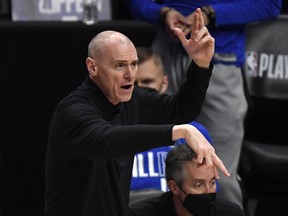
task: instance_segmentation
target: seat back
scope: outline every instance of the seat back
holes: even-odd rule
[[[288,123],[287,125],[288,116],[288,43],[285,38],[288,34],[288,18],[280,15],[279,19],[250,24],[247,28],[246,63],[244,70],[246,80],[249,93],[250,108],[245,121],[245,134],[240,162],[239,173],[249,195],[258,197],[264,195],[275,195],[282,194],[284,189],[288,191],[287,187],[288,175],[283,175],[280,173],[288,173],[288,137],[286,133],[288,132]]]

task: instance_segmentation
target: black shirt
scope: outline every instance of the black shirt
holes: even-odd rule
[[[158,196],[144,200],[141,201],[131,205],[130,208],[130,216],[176,216],[173,200],[173,196],[172,192],[166,192],[159,196]],[[245,216],[245,214],[243,210],[236,204],[232,202],[216,198],[214,207],[211,211],[211,212],[210,216]]]
[[[46,158],[46,177],[45,214],[51,216],[61,216],[65,215],[74,216],[127,216],[129,199],[130,184],[134,154],[150,149],[166,145],[172,145],[172,127],[176,124],[189,122],[193,120],[199,115],[205,96],[212,70],[212,65],[207,69],[198,68],[192,61],[187,73],[187,80],[175,96],[165,95],[139,89],[135,87],[130,101],[113,106],[89,77],[75,90],[59,103],[53,115],[49,132],[49,140]]]

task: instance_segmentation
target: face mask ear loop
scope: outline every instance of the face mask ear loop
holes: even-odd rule
[[[182,186],[181,188],[177,182],[176,184],[180,189],[186,196],[187,198],[188,194],[182,189]],[[176,197],[178,198],[180,202],[183,202],[179,196]]]

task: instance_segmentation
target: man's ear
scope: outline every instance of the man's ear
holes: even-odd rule
[[[90,75],[90,76],[94,77],[97,76],[98,72],[98,67],[95,62],[95,60],[90,57],[87,57],[86,60],[86,67]]]
[[[168,76],[166,75],[164,75],[162,79],[162,83],[160,88],[159,93],[161,93],[161,94],[165,93],[168,87],[169,81],[168,80]]]
[[[168,181],[168,185],[169,187],[171,192],[175,195],[179,195],[179,190],[180,190],[177,184],[174,180],[170,180]]]

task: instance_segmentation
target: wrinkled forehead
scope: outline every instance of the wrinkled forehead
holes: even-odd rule
[[[108,45],[106,50],[104,50],[104,56],[107,57],[111,58],[112,61],[115,62],[119,61],[124,62],[128,62],[137,61],[138,59],[136,50],[133,44],[121,43],[116,43],[114,44],[112,43]]]
[[[199,172],[210,173],[214,173],[213,168],[213,166],[209,166],[205,163],[202,163],[200,164],[194,161],[186,161],[185,166],[186,170],[189,170],[187,171],[195,173]]]
[[[212,166],[208,166],[204,165],[204,166],[192,162],[187,164],[185,168],[185,182],[190,182],[196,180],[200,180],[210,182],[215,176]]]

